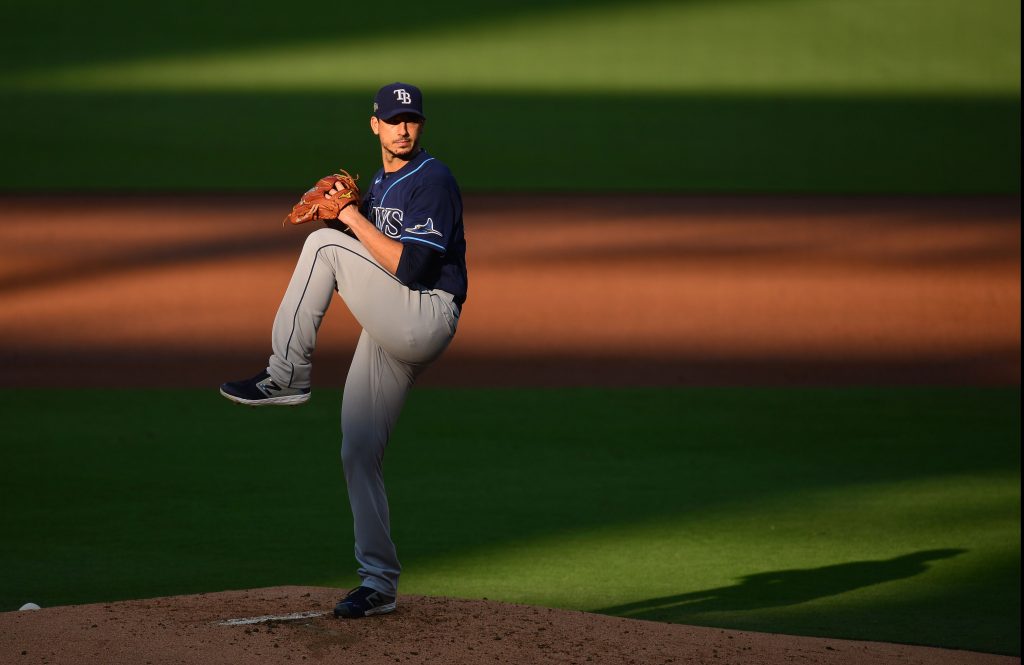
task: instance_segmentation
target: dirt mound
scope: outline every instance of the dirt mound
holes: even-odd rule
[[[628,664],[699,663],[769,665],[784,663],[886,664],[921,665],[1020,663],[1019,658],[891,644],[788,636],[666,624],[487,601],[401,595],[396,613],[362,620],[336,621],[329,612],[342,592],[333,588],[288,586],[101,604],[56,607],[0,614],[0,663],[105,663],[160,664],[350,662],[365,665],[435,663]]]

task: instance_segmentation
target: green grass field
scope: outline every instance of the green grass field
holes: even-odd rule
[[[620,3],[591,0],[481,5],[463,0],[396,8],[386,20],[375,6],[349,8],[315,26],[303,9],[263,0],[247,3],[244,11],[196,0],[158,7],[143,21],[128,0],[97,4],[65,0],[54,4],[6,3],[0,10],[6,33],[0,43],[0,139],[6,150],[0,165],[0,190],[49,188],[58,169],[64,186],[79,189],[298,189],[341,162],[350,170],[373,171],[377,165],[376,147],[366,127],[373,92],[384,82],[409,79],[425,88],[430,119],[426,144],[453,166],[465,190],[587,190],[960,193],[1020,191],[1020,3],[1012,0],[738,0]]]
[[[405,569],[402,592],[509,600],[667,621],[765,631],[916,643],[1013,654],[1020,651],[1020,389],[734,389],[418,390],[413,393],[385,461],[395,535]],[[3,412],[0,609],[11,610],[30,600],[43,606],[283,584],[354,585],[351,526],[338,455],[338,392],[320,391],[303,409],[259,410],[232,406],[211,391],[4,391]],[[461,418],[448,416],[454,402]]]

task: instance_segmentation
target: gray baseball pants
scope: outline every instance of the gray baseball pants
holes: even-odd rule
[[[418,374],[444,351],[455,334],[459,313],[451,294],[440,290],[420,291],[408,288],[376,262],[359,241],[335,229],[325,228],[309,234],[276,317],[273,330],[273,353],[269,360],[268,372],[279,385],[301,388],[311,387],[311,360],[318,328],[336,289],[363,329],[346,379],[341,412],[342,445],[341,454],[354,525],[355,555],[363,585],[392,596],[396,595],[401,567],[390,534],[389,511],[382,470],[384,451],[408,393]]]

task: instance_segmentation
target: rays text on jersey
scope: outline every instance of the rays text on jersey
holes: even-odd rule
[[[374,207],[373,210],[375,224],[378,229],[387,236],[394,239],[398,238],[401,232],[403,225],[402,221],[404,213],[401,209],[394,208]]]

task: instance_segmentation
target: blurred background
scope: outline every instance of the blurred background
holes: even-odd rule
[[[11,191],[49,188],[58,172],[62,186],[75,189],[162,190],[296,189],[339,164],[366,173],[378,166],[357,128],[366,124],[374,91],[391,80],[413,81],[426,91],[430,143],[440,149],[467,191],[636,191],[892,193],[1008,193],[1020,191],[1020,3],[1010,0],[679,0],[672,2],[549,1],[358,4],[340,8],[258,0],[246,3],[187,1],[149,5],[144,14],[126,1],[33,3],[18,0],[0,7],[1,188]]]

